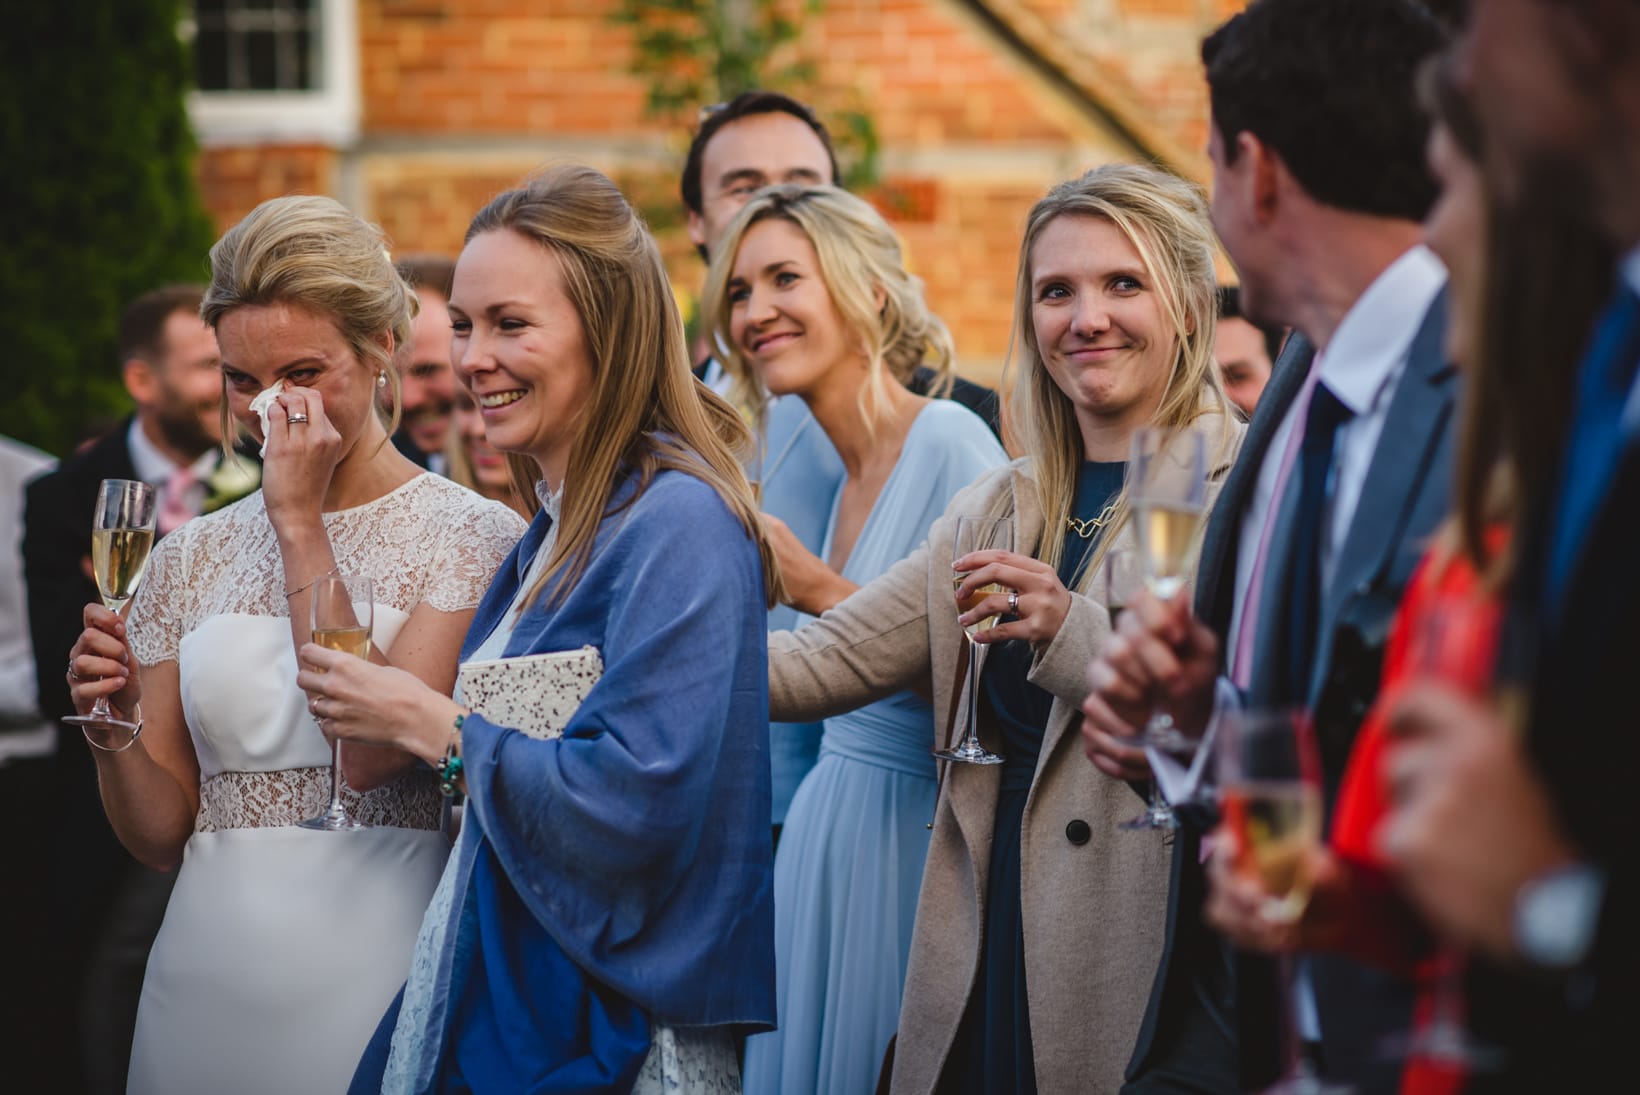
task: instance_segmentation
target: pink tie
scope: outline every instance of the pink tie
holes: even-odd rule
[[[1281,507],[1283,495],[1301,445],[1308,408],[1320,371],[1321,357],[1318,353],[1303,388],[1293,405],[1296,416],[1279,471],[1259,539],[1254,564],[1245,594],[1231,675],[1232,682],[1244,692],[1251,683],[1254,637],[1262,596],[1263,578],[1278,512]]]
[[[163,486],[160,511],[157,518],[157,529],[160,536],[165,536],[195,515],[187,497],[197,478],[190,467],[181,467],[174,471]]]

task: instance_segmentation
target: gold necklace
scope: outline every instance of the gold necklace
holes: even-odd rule
[[[1070,516],[1066,517],[1067,527],[1083,540],[1090,540],[1094,533],[1104,528],[1114,516],[1117,506],[1117,502],[1112,502],[1104,508],[1098,517],[1088,520],[1081,520]]]

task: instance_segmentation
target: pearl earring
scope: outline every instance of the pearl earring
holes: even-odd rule
[[[377,383],[379,388],[384,388],[387,384],[387,378],[384,370],[378,373],[378,378]]]

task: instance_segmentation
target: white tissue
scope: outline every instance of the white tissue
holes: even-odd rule
[[[263,440],[259,453],[260,457],[266,458],[267,439],[270,435],[270,415],[274,406],[275,399],[284,391],[285,383],[282,379],[260,392],[250,403],[250,410],[260,417]]]

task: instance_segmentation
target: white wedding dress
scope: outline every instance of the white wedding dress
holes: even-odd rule
[[[277,544],[259,492],[231,507],[188,523],[158,545],[130,619],[131,647],[140,665],[178,661],[182,706],[200,766],[200,809],[143,985],[128,1085],[131,1095],[237,1095],[344,1092],[366,1043],[405,977],[422,915],[442,870],[450,845],[438,829],[442,797],[425,768],[364,796],[347,793],[351,812],[374,827],[347,833],[296,828],[328,803],[330,750],[295,683],[296,666]],[[375,579],[375,641],[385,651],[419,604],[450,612],[474,608],[525,526],[515,513],[438,477],[424,474],[373,502],[324,517],[339,570]]]

